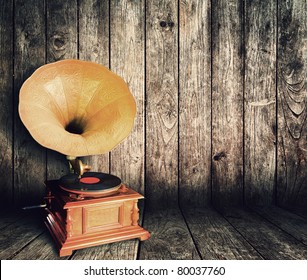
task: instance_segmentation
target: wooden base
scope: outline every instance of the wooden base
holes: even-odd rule
[[[60,256],[66,256],[71,255],[73,250],[125,240],[137,238],[142,241],[150,238],[150,233],[138,225],[139,213],[138,205],[138,200],[144,197],[124,185],[122,185],[118,193],[111,196],[99,198],[79,198],[73,197],[59,188],[54,181],[50,181],[46,184],[49,191],[47,198],[46,218],[45,223],[54,239],[59,250]]]

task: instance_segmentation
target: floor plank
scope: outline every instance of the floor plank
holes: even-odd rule
[[[226,210],[223,211],[225,217],[236,229],[265,259],[274,260],[278,260],[282,259],[286,260],[295,259],[307,259],[307,247],[292,236],[261,217],[258,214],[246,209],[245,210],[239,209]]]
[[[161,210],[154,212],[145,212],[144,222],[144,226],[151,234],[151,238],[145,241],[140,243],[139,259],[145,259],[176,260],[200,259],[199,255],[194,244],[182,215],[178,209],[169,209],[165,210]]]
[[[57,251],[52,239],[52,238],[47,230],[37,237],[31,242],[21,251],[15,256],[11,259],[16,260],[51,260],[68,259],[68,257],[64,257],[60,258]]]
[[[271,222],[291,235],[298,240],[307,245],[307,220],[299,216],[288,211],[282,209],[278,207],[270,206],[272,207],[253,207],[253,210],[263,217]]]
[[[137,239],[120,242],[98,246],[86,248],[85,249],[75,250],[71,256],[59,257],[58,251],[52,238],[50,234],[47,229],[42,227],[43,232],[32,240],[24,247],[17,253],[13,253],[13,257],[10,259],[19,260],[38,260],[36,259],[45,260],[65,260],[69,259],[76,260],[130,260],[136,259],[139,241]],[[36,220],[28,226],[30,227],[35,223],[41,223],[41,220]],[[11,247],[16,246],[13,243]],[[14,224],[11,226],[14,227]]]
[[[85,260],[125,260],[142,259],[146,260],[155,259],[183,260],[192,259],[270,259],[274,260],[285,259],[307,259],[307,220],[288,211],[276,207],[253,209],[235,209],[224,211],[222,215],[211,208],[199,209],[185,209],[182,214],[179,209],[169,209],[152,212],[145,212],[143,226],[151,232],[151,239],[141,242],[136,239],[98,246],[75,251],[72,256],[60,258],[50,235],[43,223],[43,218],[38,211],[15,212],[0,215],[1,234],[0,239],[0,259],[35,260],[55,260],[62,259]]]
[[[43,233],[45,229],[40,216],[36,211],[22,218],[17,220],[1,230],[0,241],[0,259],[4,260],[13,258],[16,255],[25,247],[38,236]]]
[[[78,250],[72,255],[71,259],[76,260],[132,260],[136,259],[139,241],[136,239],[132,240],[117,242],[115,243],[102,245]]]
[[[20,219],[21,219],[27,215],[28,215],[26,211],[20,210],[16,211],[14,210],[10,212],[3,212],[5,211],[0,212],[0,230],[15,222]]]
[[[199,209],[184,209],[183,212],[192,235],[203,259],[217,260],[222,259],[230,260],[237,259],[249,260],[250,259],[262,259],[261,255],[231,226],[227,220],[214,210],[209,208]]]
[[[307,207],[303,208],[300,208],[298,207],[294,209],[289,209],[285,208],[285,210],[287,210],[296,214],[300,216],[305,219],[307,219]]]

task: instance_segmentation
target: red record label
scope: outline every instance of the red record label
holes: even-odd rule
[[[94,184],[100,182],[100,179],[95,177],[84,177],[80,179],[80,182],[86,184]]]

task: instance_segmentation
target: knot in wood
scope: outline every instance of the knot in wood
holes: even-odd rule
[[[171,21],[169,23],[168,21],[168,26],[172,28],[173,26],[174,28],[175,23]]]
[[[171,14],[168,14],[167,19],[165,20],[160,21],[160,26],[163,28],[170,27],[168,28],[173,28],[175,25],[174,20],[173,22]]]
[[[217,153],[213,156],[213,160],[218,161],[222,159],[222,158],[226,158],[226,153],[222,151],[222,152]]]
[[[168,26],[167,25],[166,21],[160,21],[160,26],[164,28],[164,27]]]
[[[60,38],[56,38],[54,41],[54,46],[55,44],[56,48],[60,49],[63,48],[64,44],[65,44],[64,40]]]
[[[52,45],[54,49],[54,50],[58,51],[65,50],[65,48],[67,41],[67,36],[66,36],[63,34],[56,34],[52,36],[51,41]]]

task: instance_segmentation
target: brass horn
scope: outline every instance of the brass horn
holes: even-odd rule
[[[126,84],[123,79],[105,67],[96,63],[78,60],[64,60],[48,64],[37,69],[24,83],[21,88],[19,98],[19,114],[22,121],[34,139],[43,146],[61,153],[71,158],[105,153],[111,150],[127,137],[132,129],[136,112],[136,103]]]

